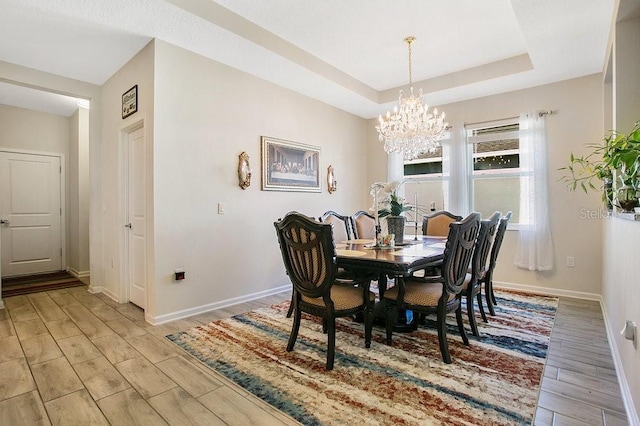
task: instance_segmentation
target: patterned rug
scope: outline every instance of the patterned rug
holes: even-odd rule
[[[54,272],[34,275],[2,278],[1,282],[2,292],[2,298],[39,292],[86,285],[81,281],[64,270],[58,272]]]
[[[265,401],[306,425],[337,424],[396,424],[497,425],[530,424],[534,415],[550,336],[557,307],[557,298],[510,292],[495,292],[498,302],[496,317],[490,317],[489,323],[479,322],[480,338],[470,336],[471,346],[464,346],[455,326],[455,316],[451,315],[448,333],[449,348],[453,362],[448,365],[442,362],[434,322],[429,319],[413,333],[394,333],[392,347],[386,346],[383,328],[375,327],[371,349],[364,349],[364,325],[348,319],[339,320],[337,325],[335,366],[333,371],[326,371],[326,335],[322,333],[321,321],[304,316],[294,351],[288,353],[285,349],[293,320],[285,318],[288,302],[250,312],[167,336],[174,343],[209,366]]]

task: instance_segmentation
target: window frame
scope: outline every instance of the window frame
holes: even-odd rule
[[[520,139],[519,124],[519,117],[515,117],[498,120],[488,121],[480,123],[471,123],[465,124],[464,135],[464,143],[469,154],[469,168],[467,177],[469,190],[468,189],[469,205],[472,211],[474,208],[474,183],[476,179],[479,180],[501,177],[508,178],[522,177],[523,173],[520,167],[512,168],[475,170],[473,166],[476,158],[494,156],[499,152],[499,155],[507,155],[518,154],[520,157],[520,148],[502,151],[474,152],[473,147],[474,143],[490,142],[499,140]],[[473,135],[473,131],[495,128],[505,127],[506,126],[517,126],[516,129],[502,133],[498,132],[492,133],[503,136],[498,138],[489,136],[491,133],[479,135]],[[524,224],[509,222],[507,230],[519,230]],[[518,202],[520,202],[521,192],[518,198]]]

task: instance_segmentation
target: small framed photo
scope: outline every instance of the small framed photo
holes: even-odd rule
[[[135,85],[122,95],[122,120],[129,116],[137,112],[138,91],[137,91],[139,85]]]
[[[320,148],[308,145],[262,136],[261,140],[262,156],[262,190],[275,191],[321,192],[319,159],[320,161]]]

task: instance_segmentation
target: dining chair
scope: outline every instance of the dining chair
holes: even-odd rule
[[[320,221],[324,223],[330,223],[333,227],[333,237],[335,242],[340,242],[352,239],[352,230],[351,217],[342,215],[330,210],[325,212],[320,218]]]
[[[446,237],[449,232],[449,224],[462,220],[462,216],[455,215],[447,211],[442,210],[423,216],[422,227],[422,234],[426,236],[439,237]],[[440,265],[434,265],[423,271],[417,271],[412,275],[417,276],[421,276],[422,273],[425,276],[438,274]]]
[[[421,278],[417,277],[397,278],[395,286],[385,292],[384,297],[386,308],[386,343],[391,346],[394,323],[397,316],[393,314],[396,309],[407,309],[419,314],[437,314],[436,320],[440,351],[445,363],[451,363],[447,340],[447,332],[446,317],[448,313],[455,312],[459,332],[465,345],[469,345],[462,318],[461,301],[461,294],[467,271],[471,261],[474,247],[479,232],[481,217],[479,213],[474,212],[461,221],[450,223],[448,236],[444,251],[443,263],[440,275]]]
[[[481,284],[484,288],[486,303],[489,311],[492,316],[495,316],[495,312],[494,305],[498,305],[497,304],[493,288],[493,274],[504,237],[508,224],[512,216],[512,212],[508,210],[507,214],[500,219],[495,238],[491,249],[491,253],[489,259],[489,265]]]
[[[351,217],[339,214],[334,211],[326,211],[320,218],[320,222],[332,224],[334,241],[339,242],[347,241],[355,238],[355,232]],[[338,271],[338,278],[341,282],[341,284],[349,284],[351,285],[356,284],[357,278],[353,272],[339,268]]]
[[[296,342],[300,325],[302,312],[322,318],[323,328],[328,333],[328,341],[326,369],[330,371],[334,367],[336,318],[363,313],[365,322],[365,347],[370,348],[375,295],[366,284],[358,287],[334,285],[337,273],[336,255],[331,225],[319,222],[297,212],[290,212],[282,219],[274,223],[285,268],[294,288],[294,296],[292,301],[294,306],[294,320],[286,351],[292,351]]]
[[[501,217],[501,213],[497,211],[487,219],[481,221],[480,229],[475,243],[471,266],[466,275],[463,285],[463,291],[466,296],[466,306],[469,324],[474,336],[479,336],[479,334],[474,309],[474,299],[477,299],[478,307],[484,322],[488,321],[483,306],[481,295],[482,283],[488,269],[487,261],[491,247],[495,237],[499,221]]]
[[[340,242],[352,239],[351,227],[351,218],[348,216],[344,216],[339,214],[334,211],[327,211],[319,218],[320,222],[326,223],[331,225],[333,237],[333,240]],[[340,281],[340,284],[345,284],[354,285],[356,280],[355,274],[349,271],[339,268],[337,277]],[[293,313],[293,292],[292,295],[292,300],[287,315],[288,319]]]
[[[368,239],[375,240],[375,224],[376,226],[375,218],[366,211],[360,210],[355,213],[352,217],[352,221],[354,233],[356,239]]]
[[[462,220],[462,216],[455,215],[447,211],[442,210],[423,216],[422,229],[423,235],[432,236],[440,236],[444,237],[448,235],[449,231],[449,225],[450,223]]]

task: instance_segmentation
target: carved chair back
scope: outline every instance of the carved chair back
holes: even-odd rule
[[[503,240],[507,227],[509,221],[512,216],[512,212],[510,210],[507,214],[500,219],[493,245],[491,251],[489,265],[488,269],[492,271],[494,269],[497,259]]]
[[[447,236],[449,233],[449,224],[462,220],[462,216],[455,215],[447,211],[438,211],[423,217],[422,230],[423,235],[436,236]]]
[[[501,215],[501,213],[496,211],[494,214],[487,219],[481,221],[481,227],[476,241],[472,263],[473,283],[483,278],[488,268],[487,262],[495,237]]]
[[[326,211],[320,218],[320,222],[330,224],[333,226],[333,238],[335,242],[340,242],[352,239],[351,224],[351,218],[348,216],[344,216],[337,213],[333,211]]]
[[[375,218],[367,212],[361,210],[355,213],[352,218],[352,222],[354,225],[354,237],[357,239],[375,239]]]
[[[480,229],[481,215],[475,212],[458,222],[454,222],[449,225],[449,232],[445,248],[442,270],[442,277],[444,281],[444,288],[447,293],[452,294],[457,294],[461,292],[466,275],[471,262],[474,246]]]
[[[336,276],[337,268],[335,257],[335,248],[332,235],[332,225],[318,222],[297,212],[290,212],[281,220],[274,223],[277,233],[283,260],[288,275],[296,291],[309,298],[328,297]]]

